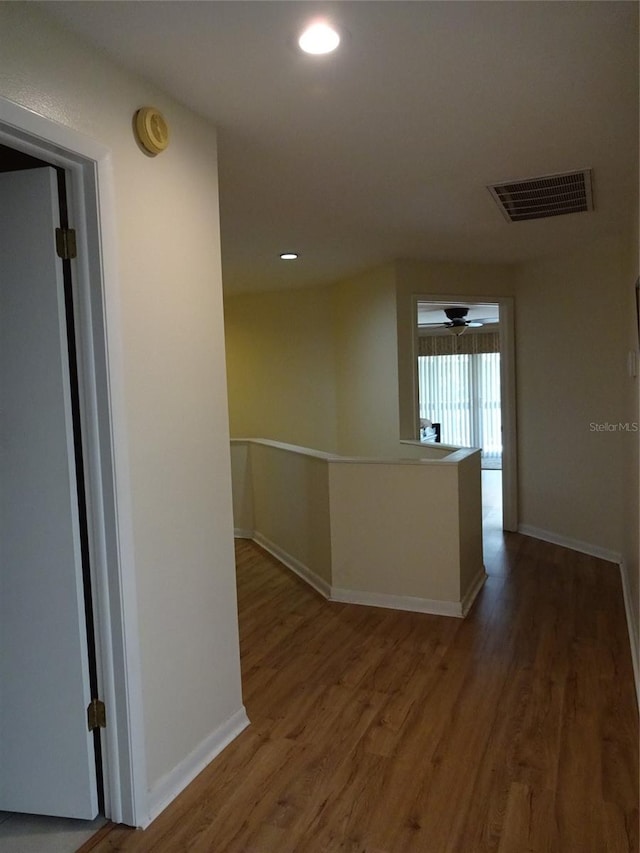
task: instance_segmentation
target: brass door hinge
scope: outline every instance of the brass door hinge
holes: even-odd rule
[[[98,699],[92,699],[92,700],[87,709],[88,730],[92,731],[98,728],[106,728],[106,711],[104,702]]]
[[[76,234],[75,230],[70,228],[56,228],[56,248],[58,256],[62,259],[67,260],[77,258]]]

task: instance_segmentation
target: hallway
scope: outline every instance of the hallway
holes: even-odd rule
[[[236,541],[244,698],[251,724],[144,833],[114,826],[85,852],[239,853],[331,853],[335,851],[378,853],[521,853],[524,849],[569,853],[638,853],[638,719],[619,574],[611,564],[518,534],[503,534],[494,527],[486,538],[487,582],[466,620],[327,602],[251,541]]]

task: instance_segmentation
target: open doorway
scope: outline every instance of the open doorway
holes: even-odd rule
[[[427,430],[435,424],[441,443],[457,446],[481,447],[483,469],[502,469],[502,437],[500,367],[499,305],[450,306],[434,303],[418,302],[418,394],[421,429],[427,435]]]
[[[123,411],[124,394],[118,359],[121,351],[119,318],[116,301],[117,280],[114,274],[115,216],[108,149],[69,128],[60,125],[0,97],[0,143],[22,155],[28,155],[66,173],[69,211],[76,228],[78,253],[72,263],[74,271],[74,301],[80,405],[83,415],[83,435],[88,515],[91,577],[95,598],[97,671],[100,693],[107,710],[107,728],[100,730],[103,757],[104,815],[116,821],[142,826],[147,821],[144,750],[135,594],[130,508]],[[87,731],[87,710],[81,708],[83,718],[77,730]],[[47,704],[40,698],[34,709],[38,711]],[[54,240],[50,232],[47,243]]]
[[[453,305],[439,302],[417,302],[418,353],[417,360],[419,414],[422,440],[427,440],[431,428],[442,444],[479,447],[481,451],[483,522],[489,518],[502,526],[501,476],[502,464],[502,431],[500,369],[499,305],[495,303],[483,304],[466,303]]]
[[[424,295],[415,298],[415,399],[419,439],[423,441],[436,440],[454,447],[480,447],[482,455],[483,483],[483,503],[491,507],[492,522],[509,531],[517,528],[515,444],[515,392],[512,300],[508,298]]]
[[[59,839],[62,824],[71,835],[69,844],[104,821],[95,815],[104,811],[100,730],[88,731],[84,710],[91,697],[98,701],[98,688],[81,423],[70,251],[53,251],[54,233],[68,228],[65,169],[0,144],[0,184],[4,212],[0,240],[3,268],[1,294],[3,327],[0,368],[5,406],[2,415],[2,560],[0,564],[1,595],[12,603],[2,616],[3,661],[2,730],[3,770],[0,807],[0,847],[9,851],[30,849],[31,839],[42,836],[44,824],[33,815],[64,816],[47,820],[46,840]],[[41,704],[47,706],[46,724],[40,724]]]

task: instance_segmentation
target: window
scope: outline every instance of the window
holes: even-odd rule
[[[418,375],[420,416],[440,425],[442,443],[454,445],[481,447],[483,462],[499,468],[502,455],[500,380],[500,352],[478,352],[472,353],[441,355],[419,355],[418,360]]]

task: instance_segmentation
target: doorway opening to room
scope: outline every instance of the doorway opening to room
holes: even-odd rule
[[[500,303],[496,301],[471,301],[458,298],[445,299],[424,297],[417,300],[416,311],[416,398],[419,422],[420,441],[436,441],[456,447],[480,447],[481,453],[483,508],[483,520],[493,526],[503,528],[503,488],[511,486],[511,479],[503,484],[503,469],[507,456],[503,444],[504,396],[509,391],[508,370],[502,355],[509,337]]]
[[[0,622],[6,647],[13,651],[3,659],[2,683],[8,685],[10,675],[21,690],[3,692],[2,716],[27,733],[18,738],[3,724],[3,760],[0,775],[0,845],[17,834],[19,846],[31,829],[18,827],[13,815],[32,814],[38,836],[50,818],[74,824],[70,849],[78,849],[78,823],[91,829],[98,812],[115,821],[142,826],[147,816],[144,752],[128,472],[124,441],[123,392],[119,358],[121,350],[115,267],[115,215],[109,150],[91,139],[0,97],[0,143],[4,148],[3,287],[3,387],[14,396],[3,417],[4,435],[24,443],[19,454],[5,454],[2,482],[3,524],[2,601],[16,601],[5,590],[20,592],[21,608],[4,609]],[[18,549],[38,549],[38,560],[15,561]],[[92,655],[88,654],[87,622],[94,621]],[[17,565],[30,565],[32,574],[20,573]],[[33,481],[45,472],[46,488]],[[76,516],[87,513],[83,532]],[[102,760],[96,763],[98,738]],[[84,596],[91,581],[91,601]],[[56,637],[43,639],[46,629]]]
[[[418,303],[418,377],[419,415],[423,437],[427,436],[429,427],[438,433],[441,443],[457,446],[481,447],[483,469],[502,469],[502,431],[500,375],[499,305],[443,306],[436,303]]]
[[[3,685],[9,688],[2,700],[4,772],[1,801],[0,848],[16,836],[26,845],[32,834],[46,832],[47,840],[59,840],[67,833],[74,845],[103,823],[104,799],[100,729],[88,733],[83,704],[87,694],[99,701],[85,472],[71,258],[75,253],[59,241],[69,233],[66,169],[0,143],[0,191],[9,216],[3,216],[0,238],[4,263],[2,285],[3,330],[0,365],[5,403],[1,424],[7,459],[2,462],[3,500],[2,534],[3,548],[0,577],[3,595],[11,600],[11,610],[2,616],[6,654],[2,669]],[[47,707],[47,726],[35,725],[31,708],[40,708]],[[65,778],[65,792],[57,794],[51,780]],[[58,251],[53,250],[54,232],[58,237]],[[46,823],[30,814],[47,815]],[[62,775],[71,766],[72,779]],[[51,738],[64,746],[53,748]],[[47,685],[54,681],[55,694]]]

